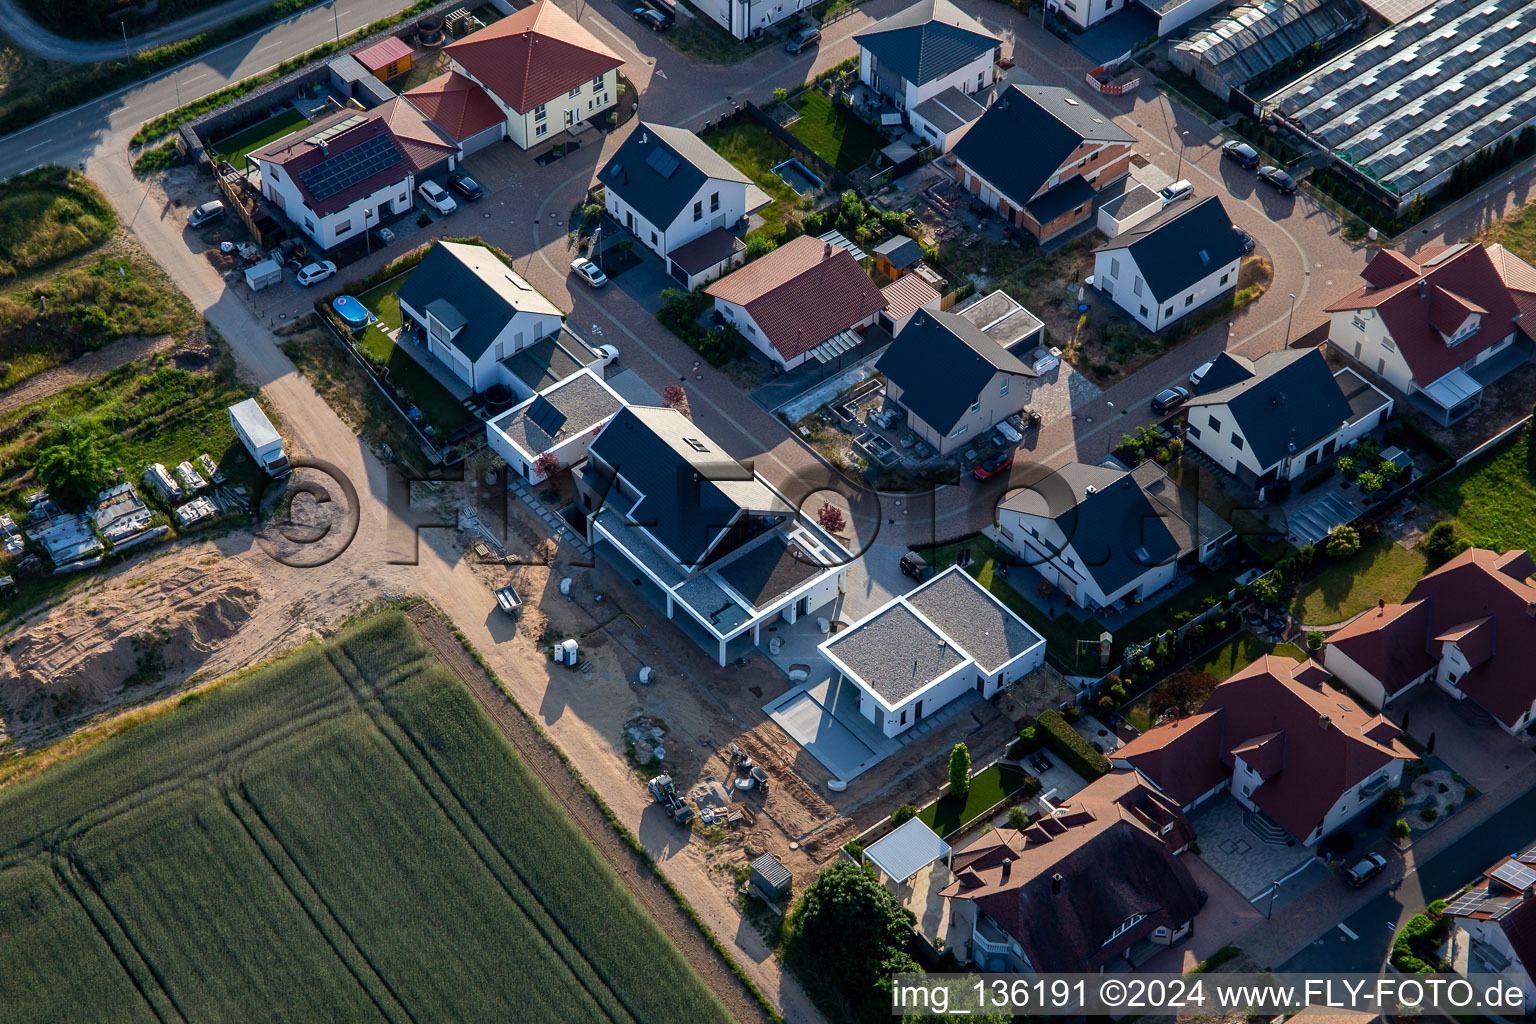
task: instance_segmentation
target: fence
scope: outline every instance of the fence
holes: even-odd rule
[[[854,184],[849,177],[830,165],[802,141],[778,123],[751,101],[746,101],[743,108],[751,118],[795,152],[802,162],[809,160],[824,183],[835,183],[837,193],[854,189]]]
[[[1087,83],[1100,93],[1105,95],[1118,96],[1138,88],[1142,82],[1139,74],[1129,78],[1122,77],[1118,80],[1109,80],[1110,72],[1106,66],[1100,66],[1089,71],[1085,76]]]

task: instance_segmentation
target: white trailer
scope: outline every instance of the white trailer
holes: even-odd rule
[[[287,476],[292,471],[283,449],[282,439],[253,397],[230,407],[229,412],[233,429],[258,465],[273,479]]]

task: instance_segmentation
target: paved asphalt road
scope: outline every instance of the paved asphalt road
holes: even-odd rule
[[[1394,933],[1404,919],[1422,910],[1427,903],[1456,891],[1499,858],[1523,848],[1536,839],[1536,791],[1528,792],[1509,803],[1482,825],[1430,859],[1420,864],[1394,888],[1383,892],[1342,923],[1359,938],[1352,938],[1336,927],[1281,965],[1279,970],[1287,972],[1376,972],[1386,960]],[[1344,884],[1333,878],[1321,884]]]
[[[89,63],[117,59],[124,55],[123,39],[81,40],[62,37],[36,23],[26,12],[18,0],[0,0],[0,29],[23,47],[46,58],[74,63]],[[219,4],[145,33],[126,36],[128,48],[134,52],[190,36],[250,12],[270,5],[271,0],[228,0]],[[339,0],[332,0],[327,9]]]

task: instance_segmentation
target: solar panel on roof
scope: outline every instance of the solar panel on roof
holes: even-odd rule
[[[1444,913],[1448,915],[1464,915],[1472,913],[1478,910],[1486,900],[1486,890],[1478,889],[1473,889],[1455,899],[1445,908]]]
[[[1530,867],[1517,861],[1510,861],[1501,865],[1491,873],[1491,877],[1515,889],[1523,891],[1536,883],[1536,871]]]
[[[566,415],[554,407],[543,395],[536,397],[530,405],[526,417],[552,438],[556,437],[559,431],[566,421]]]
[[[300,179],[316,201],[322,201],[355,185],[403,161],[403,156],[391,137],[380,135],[332,157],[300,173]]]
[[[676,171],[680,165],[680,161],[665,150],[659,147],[652,150],[646,159],[646,163],[664,179],[669,179]]]

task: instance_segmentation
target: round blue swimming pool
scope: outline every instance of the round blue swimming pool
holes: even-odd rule
[[[356,328],[365,327],[373,320],[372,316],[359,300],[349,295],[342,295],[333,300],[333,308],[349,326]]]

